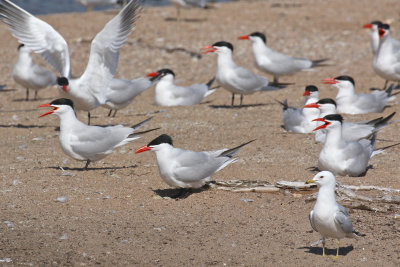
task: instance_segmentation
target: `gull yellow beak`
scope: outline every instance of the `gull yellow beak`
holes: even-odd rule
[[[312,179],[309,180],[305,182],[307,184],[314,183],[316,182]]]

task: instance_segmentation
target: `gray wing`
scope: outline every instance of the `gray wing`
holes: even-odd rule
[[[354,231],[350,217],[347,211],[344,207],[339,204],[337,204],[339,209],[340,210],[336,212],[334,218],[335,223],[347,234],[351,234]]]
[[[0,3],[0,10],[1,20],[9,26],[9,29],[18,40],[33,51],[38,53],[64,77],[70,77],[70,58],[67,44],[63,37],[47,23],[37,18],[18,6],[7,0]]]
[[[311,210],[309,214],[309,219],[311,226],[314,230],[318,232],[318,230],[317,230],[313,221],[313,210]]]
[[[106,95],[106,102],[109,101],[113,103],[123,103],[128,101],[134,98],[141,93],[153,85],[153,83],[147,78],[140,78],[133,80],[115,79],[114,77],[111,81],[108,89]]]
[[[138,18],[138,14],[141,9],[141,4],[142,0],[132,0],[111,20],[104,27],[96,36],[92,41],[88,65],[81,78],[82,82],[86,80],[89,85],[90,82],[90,90],[98,99],[100,103],[105,102],[104,95],[105,86],[109,84],[115,73],[118,66],[119,54],[120,49],[127,39],[131,31],[135,27],[135,22]]]
[[[238,66],[236,66],[235,71],[235,75],[231,80],[236,86],[236,87],[241,89],[241,90],[250,92],[255,91],[261,90],[263,86],[268,86],[269,82],[267,78],[260,76],[259,76],[255,74],[249,70]]]
[[[186,4],[192,7],[199,7],[204,8],[206,5],[206,0],[185,0],[183,1],[187,3]]]

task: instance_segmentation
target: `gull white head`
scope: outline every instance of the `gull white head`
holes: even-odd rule
[[[172,147],[173,145],[172,138],[166,134],[163,134],[159,136],[146,145],[139,148],[135,153],[141,153],[147,151],[153,151],[155,152],[167,147]]]
[[[324,171],[317,173],[314,177],[306,182],[307,184],[312,183],[316,183],[319,187],[326,186],[330,187],[335,188],[336,182],[335,176],[329,171]]]
[[[60,98],[53,101],[51,103],[45,104],[40,105],[39,107],[50,107],[54,109],[41,115],[40,117],[43,117],[52,114],[59,116],[68,112],[73,111],[73,104],[72,100],[64,98]]]

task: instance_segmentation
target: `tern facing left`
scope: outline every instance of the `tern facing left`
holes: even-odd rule
[[[336,95],[337,111],[338,113],[357,114],[363,114],[371,112],[379,113],[383,111],[386,106],[388,101],[392,101],[395,97],[391,95],[394,85],[390,86],[386,91],[379,90],[375,90],[369,94],[359,94],[355,93],[355,83],[353,78],[349,76],[344,75],[333,78],[328,78],[324,80],[324,84],[331,84],[335,86],[338,90],[338,94]]]
[[[371,136],[371,140],[366,139],[362,139],[358,141],[347,141],[343,138],[342,131],[342,125],[343,119],[341,115],[336,114],[332,114],[321,118],[316,119],[313,121],[319,121],[324,123],[324,124],[314,129],[314,131],[322,129],[326,129],[327,130],[325,143],[319,155],[318,164],[318,169],[330,171],[336,175],[349,176],[361,176],[365,174],[367,170],[369,159],[375,154],[380,152],[379,150],[375,153],[374,148],[376,140],[376,132]]]
[[[151,117],[131,127],[125,127],[121,125],[103,127],[86,125],[77,119],[73,107],[73,102],[69,99],[62,98],[52,101],[51,103],[38,106],[41,107],[49,107],[54,109],[40,116],[41,118],[50,114],[56,114],[60,119],[60,134],[59,138],[61,147],[64,153],[77,160],[86,161],[85,170],[91,161],[97,161],[104,158],[111,153],[117,148],[139,138],[141,134],[155,130],[155,129],[134,133],[139,128],[149,121]]]
[[[329,59],[311,60],[306,58],[302,58],[292,57],[275,51],[271,49],[267,46],[267,41],[266,37],[263,33],[259,32],[254,32],[249,35],[245,35],[238,38],[244,40],[250,40],[252,43],[253,54],[255,59],[255,64],[260,70],[273,75],[274,79],[273,81],[277,83],[280,76],[292,75],[298,72],[306,70],[310,70],[315,67],[324,66],[323,63]]]
[[[57,76],[54,73],[34,63],[32,58],[30,55],[31,51],[24,44],[20,44],[18,48],[18,58],[13,70],[13,74],[12,75],[15,81],[26,88],[26,99],[24,100],[29,100],[29,89],[35,90],[34,100],[38,99],[37,98],[37,94],[39,90],[50,86],[56,85]]]
[[[313,209],[309,215],[310,224],[313,229],[322,235],[323,252],[322,256],[325,256],[325,242],[326,238],[333,238],[337,239],[337,249],[336,258],[339,258],[340,239],[345,238],[356,238],[364,235],[354,231],[350,216],[345,208],[336,202],[335,192],[336,180],[334,175],[328,171],[322,171],[315,175],[313,179],[308,180],[306,183],[316,183],[319,187],[317,199]]]
[[[379,28],[381,27],[382,23],[381,21],[374,21],[372,22],[364,25],[363,28],[367,28],[370,29],[371,48],[372,53],[375,55],[378,49],[380,41]]]
[[[257,75],[249,70],[239,66],[234,62],[232,56],[233,50],[233,46],[230,42],[221,41],[209,46],[203,47],[202,50],[204,50],[202,53],[216,52],[218,56],[218,64],[216,76],[217,82],[224,88],[232,93],[232,105],[233,107],[235,94],[240,94],[240,105],[242,105],[243,95],[252,94],[259,91],[266,91],[282,89],[285,86],[276,85],[278,86],[271,86],[268,79],[265,77]]]
[[[198,152],[176,148],[173,146],[171,137],[165,134],[162,134],[147,145],[140,148],[135,153],[139,153],[147,151],[154,151],[156,154],[159,172],[163,180],[170,186],[180,188],[201,188],[210,180],[212,175],[219,171],[228,165],[236,161],[238,159],[234,157],[242,147],[254,141],[254,140],[248,142],[231,149],[224,149],[212,151],[206,151]]]
[[[152,73],[147,74],[147,75],[153,83],[157,82],[155,90],[155,104],[162,106],[186,106],[198,104],[207,96],[215,92],[215,89],[211,90],[210,89],[215,79],[216,78],[211,79],[207,84],[194,84],[190,86],[186,87],[180,86],[174,84],[175,73],[169,69],[162,69]]]

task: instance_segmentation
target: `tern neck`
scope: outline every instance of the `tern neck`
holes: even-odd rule
[[[336,146],[334,147],[340,146],[342,145],[344,141],[342,135],[342,129],[341,125],[337,125],[336,127],[329,127],[328,125],[327,132],[325,146]]]
[[[218,53],[218,69],[224,69],[228,67],[232,67],[236,66],[236,64],[233,60],[232,53]]]
[[[29,67],[33,62],[31,57],[30,54],[29,50],[22,48],[21,48],[18,55],[17,64],[24,64],[24,66]]]
[[[66,110],[62,113],[55,113],[60,119],[60,132],[67,131],[72,128],[73,125],[78,124],[83,124],[82,122],[77,119],[75,112],[71,107],[70,109]]]
[[[349,84],[345,85],[337,86],[338,90],[338,94],[337,94],[336,98],[339,98],[345,96],[345,97],[352,96],[355,94],[355,89],[353,85],[352,84]]]

